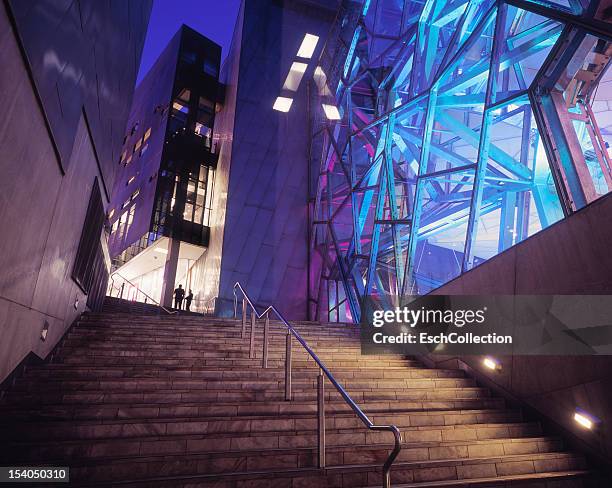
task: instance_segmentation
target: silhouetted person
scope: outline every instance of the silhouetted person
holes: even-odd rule
[[[188,294],[185,299],[186,303],[186,310],[189,311],[190,311],[190,306],[193,299],[193,294],[191,289],[190,289]]]
[[[178,288],[174,290],[175,306],[175,308],[180,310],[182,307],[182,302],[185,295],[185,290],[183,289],[181,284],[179,284]]]

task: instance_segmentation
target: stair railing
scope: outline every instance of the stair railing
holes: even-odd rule
[[[162,310],[168,314],[172,315],[178,313],[178,311],[169,310],[159,303],[159,302],[143,291],[136,285],[132,282],[117,272],[113,272],[110,277],[111,281],[111,297],[112,295],[112,291],[115,287],[115,276],[118,276],[123,282],[120,289],[121,291],[121,298],[123,298],[124,284],[127,283],[136,290],[136,299],[140,292],[145,298],[144,304],[150,303],[157,306],[159,310]]]
[[[292,338],[294,337],[302,346],[319,367],[319,373],[317,377],[317,403],[318,467],[322,469],[326,467],[325,454],[325,410],[324,381],[326,376],[348,405],[369,430],[378,431],[390,431],[394,437],[394,447],[383,466],[383,488],[391,488],[390,470],[401,449],[401,435],[399,429],[394,425],[375,425],[350,396],[336,379],[323,362],[294,328],[273,305],[269,306],[260,314],[240,283],[236,282],[233,288],[234,300],[234,318],[237,318],[237,307],[238,303],[237,288],[242,294],[242,324],[241,337],[245,339],[247,324],[247,307],[251,308],[249,356],[252,360],[255,356],[255,326],[256,320],[265,317],[263,337],[263,351],[262,368],[268,368],[268,351],[270,314],[274,314],[283,323],[287,330],[285,349],[285,400],[290,401],[292,397]]]

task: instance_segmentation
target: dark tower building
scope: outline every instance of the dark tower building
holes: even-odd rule
[[[162,292],[162,282],[168,282],[168,292],[172,291],[175,279],[185,275],[190,263],[202,254],[209,241],[209,225],[215,168],[217,161],[213,139],[214,120],[221,93],[218,80],[221,47],[185,25],[181,27],[136,90],[121,154],[118,159],[120,170],[114,189],[109,217],[111,225],[110,252],[119,271],[118,275],[137,282],[156,300],[169,304],[168,299]],[[166,263],[148,258],[154,255],[157,260],[160,252],[166,255]],[[128,263],[139,254],[138,260]]]

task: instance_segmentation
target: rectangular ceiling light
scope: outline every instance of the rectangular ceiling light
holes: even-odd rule
[[[318,36],[310,34],[306,34],[301,44],[297,54],[298,57],[309,59],[311,58],[316,48],[319,38]]]
[[[336,106],[332,105],[322,104],[323,109],[328,120],[340,120],[341,118],[340,114]]]
[[[314,80],[319,92],[319,95],[324,96],[331,96],[331,93],[327,86],[327,79],[326,75],[321,67],[316,67],[314,74]]]
[[[293,100],[294,99],[278,96],[273,106],[273,109],[282,112],[287,112],[290,110]]]
[[[307,68],[307,64],[299,62],[293,62],[283,86],[283,90],[297,91],[303,76]]]

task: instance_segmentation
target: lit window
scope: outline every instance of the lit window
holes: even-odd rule
[[[176,102],[173,102],[173,109],[182,113],[187,114],[189,111],[189,109],[187,105],[185,105],[178,101],[174,101]]]
[[[140,191],[138,188],[137,190],[133,192],[130,198],[132,200],[133,200],[139,195],[139,191]]]
[[[142,144],[142,139],[139,139],[136,143],[134,147],[134,153],[138,152]]]
[[[207,139],[207,140],[210,139],[211,133],[211,129],[208,127],[204,125],[199,122],[196,122],[195,129],[195,134],[201,137],[203,137]]]
[[[315,51],[318,41],[319,37],[311,34],[306,34],[301,44],[297,54],[298,57],[310,59]]]
[[[142,143],[143,141],[142,147],[140,151],[141,156],[145,153],[148,148],[148,140],[150,136],[151,132],[151,128],[149,128],[145,133],[143,136]]]
[[[125,163],[126,166],[129,165],[132,160],[132,155],[130,154],[126,160]]]
[[[126,186],[131,184],[135,179],[135,176],[131,176],[127,181]]]
[[[205,59],[203,63],[203,72],[211,76],[216,77],[218,76],[218,72],[217,65],[213,60]]]
[[[323,104],[322,106],[326,116],[328,120],[337,120],[341,119],[340,113],[339,112],[336,106],[332,105]]]
[[[294,99],[283,97],[277,97],[277,98],[273,106],[273,109],[281,112],[287,112],[290,110],[293,100]]]
[[[111,210],[108,215],[108,219],[110,220],[114,216],[115,210],[116,209],[111,209]]]
[[[197,57],[196,53],[192,52],[183,52],[180,57],[181,61],[182,61],[188,64],[194,64],[196,61]]]
[[[290,69],[284,84],[283,87],[284,90],[297,91],[303,76],[307,68],[307,64],[299,62],[293,62]]]

